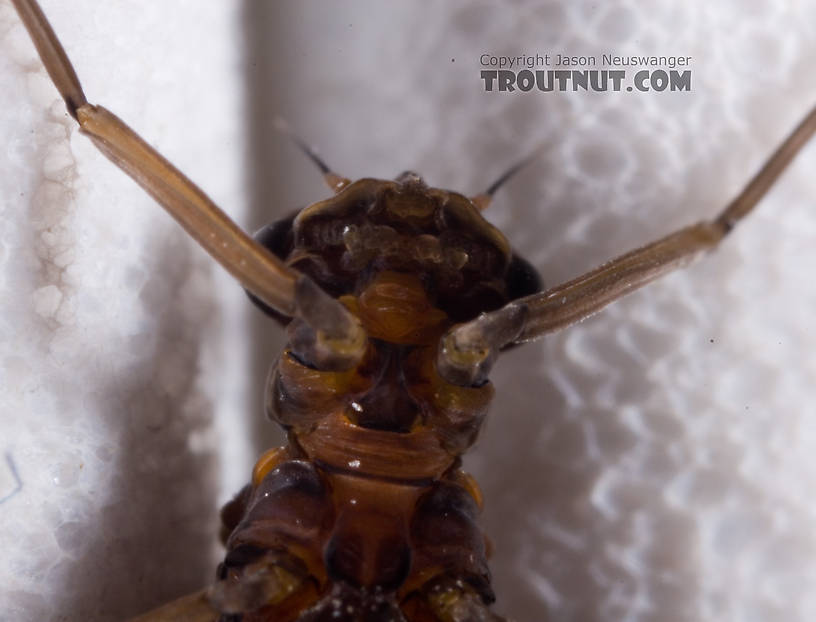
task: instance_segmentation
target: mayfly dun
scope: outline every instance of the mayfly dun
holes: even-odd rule
[[[559,533],[558,525],[562,525],[566,524],[573,525],[581,521],[575,519],[575,515],[580,514],[580,508],[567,504],[562,506],[560,511],[572,516],[563,517],[559,516],[559,510],[553,510],[554,520],[550,522],[550,533],[542,538],[545,541],[555,542],[557,546],[546,549],[538,549],[532,546],[526,547],[518,546],[516,552],[517,556],[520,553],[528,555],[526,561],[522,560],[516,570],[519,575],[519,579],[513,579],[508,571],[506,565],[502,570],[498,581],[508,584],[518,581],[528,581],[532,584],[537,583],[541,590],[541,594],[547,595],[546,588],[542,586],[548,581],[557,585],[562,585],[566,579],[558,577],[558,571],[549,575],[550,578],[542,571],[549,566],[557,569],[557,564],[553,562],[547,562],[548,556],[552,555],[553,549],[563,549],[560,543],[575,541],[575,533],[565,532]],[[527,419],[540,416],[540,428],[532,423],[526,423],[528,432],[538,429],[546,429],[554,434],[552,444],[547,444],[553,449],[557,449],[563,451],[569,451],[570,443],[578,443],[585,442],[591,445],[592,438],[582,440],[576,437],[577,428],[566,424],[555,429],[547,427],[546,418],[548,411],[542,405],[527,412]],[[170,408],[149,409],[143,412],[133,412],[133,406],[125,401],[123,408],[119,398],[115,398],[114,403],[108,405],[108,411],[107,416],[116,416],[116,412],[124,412],[129,419],[135,419],[140,416],[144,416],[147,420],[146,423],[148,428],[157,430],[157,437],[162,434],[168,432],[168,427],[172,427],[172,424],[168,425],[166,418],[162,413]],[[594,261],[596,263],[627,249],[626,248],[626,243],[613,246],[614,251],[604,254],[600,251],[593,249],[580,248],[580,243],[571,247],[567,247],[566,257],[557,259],[554,263],[559,264],[563,261],[566,264],[579,265],[589,269]],[[501,473],[503,463],[508,470],[512,472],[519,468],[524,468],[522,458],[525,452],[520,448],[519,443],[524,440],[524,434],[520,439],[517,435],[514,441],[508,441],[508,444],[501,456],[489,453],[494,458],[493,463],[490,468],[492,472]],[[608,141],[600,140],[599,156],[594,160],[590,156],[586,156],[586,160],[582,159],[584,156],[579,148],[573,154],[573,160],[565,160],[566,175],[574,174],[576,163],[581,167],[584,172],[595,170],[596,172],[601,171],[598,175],[603,176],[602,167],[610,163],[603,159],[604,149],[611,149],[610,145]],[[689,215],[683,211],[687,208],[678,200],[674,201],[676,205],[681,205],[678,215],[672,216],[672,223],[679,225],[691,222],[702,217],[716,212],[713,206],[718,205],[716,201],[725,201],[727,197],[718,195],[703,195],[704,205],[695,205],[693,215],[690,219],[686,216]],[[558,394],[561,396],[555,401],[562,400],[570,403],[567,405],[577,410],[573,410],[573,412],[579,412],[583,405],[584,409],[584,414],[587,414],[585,405],[574,403],[575,398],[569,390],[569,387],[559,383],[564,379],[554,372],[543,377],[547,378],[545,386],[540,389],[539,395],[552,396]],[[483,172],[488,164],[493,168],[490,170],[497,170],[497,165],[500,169],[501,164],[497,164],[494,156],[491,156],[490,161],[485,159],[477,153],[473,155],[478,167],[477,174],[469,184],[461,184],[445,183],[446,186],[475,188],[477,190],[481,189],[486,181],[490,181],[490,176]],[[628,415],[627,424],[622,428],[630,431],[634,434],[638,433],[638,425],[648,426],[649,422],[638,423],[638,419],[632,411],[632,404],[625,400],[620,404],[620,394],[613,391],[614,397],[618,402],[617,407],[622,409],[624,420]],[[739,184],[739,179],[747,178],[752,167],[758,164],[759,160],[757,159],[746,163],[742,170],[734,168],[733,164],[729,165],[729,175],[732,181],[723,191],[723,195],[736,189]],[[40,291],[35,300],[40,317],[48,316],[48,310],[53,307],[60,308],[59,302],[54,300],[53,291],[53,290]],[[540,467],[551,464],[555,467],[553,470],[558,471],[566,468],[566,473],[562,472],[566,477],[562,481],[564,486],[577,484],[575,480],[570,480],[569,475],[569,467],[563,466],[564,454],[556,452],[550,452],[551,458],[549,462],[545,460],[535,463]],[[495,516],[508,513],[511,509],[519,507],[519,498],[506,497],[502,491],[495,491],[492,500],[489,494],[487,500],[488,507],[493,503],[499,504],[504,506],[503,511],[493,515]],[[604,511],[611,513],[627,511],[618,506],[614,505],[610,500],[603,498],[603,487],[599,485],[595,487],[595,497],[590,496],[596,504],[592,507],[603,508]],[[100,380],[101,388],[95,389],[100,393],[104,394],[110,385],[115,386],[121,384],[122,380],[116,380],[115,374],[102,374],[104,371],[104,362],[98,360],[97,367],[99,371],[99,375],[103,376]],[[581,270],[572,268],[562,269],[560,273],[557,265],[549,274],[545,269],[544,274],[545,278],[550,286],[564,280],[558,277],[562,273],[564,277],[573,276],[581,272]],[[792,123],[781,123],[774,125],[774,136],[771,136],[771,130],[766,130],[768,136],[763,142],[765,152],[770,152],[770,149],[773,145],[782,135],[785,130],[785,126]],[[645,233],[637,238],[636,242],[641,243],[651,237],[657,237],[671,230],[674,227],[661,227],[659,222],[655,225],[643,230]],[[549,221],[545,218],[546,214],[546,207],[543,203],[534,213],[538,214],[537,219],[531,221],[530,229],[534,225],[538,228],[546,228]],[[63,525],[67,525],[68,528],[63,527],[58,536],[61,542],[67,546],[72,542],[70,537],[72,524],[76,523],[76,520],[62,520]],[[556,195],[547,196],[548,193],[553,191],[555,184],[550,184],[550,187],[542,193],[555,204],[555,211],[568,209],[567,205],[562,198]],[[501,529],[507,529],[506,521],[502,521],[503,524],[494,519],[493,521],[494,525],[489,531],[491,536],[500,544],[502,537],[507,541],[507,537],[497,532]],[[604,583],[604,577],[608,578],[613,575],[607,568],[596,568],[586,576],[595,576],[599,585]],[[519,212],[513,212],[517,208],[508,206],[503,208],[504,214],[490,215],[500,220],[518,217]],[[479,146],[484,139],[486,125],[480,125],[477,130],[473,130],[474,138],[473,145]],[[526,612],[527,616],[533,615],[530,608],[519,607],[514,610],[512,603],[507,603],[508,607],[502,607],[498,610],[504,611],[508,611],[512,610],[516,612],[516,616],[520,616]],[[637,359],[637,354],[644,354],[638,351],[638,348],[628,344],[626,338],[624,337],[621,348],[623,352],[627,352]],[[505,427],[507,424],[496,417],[493,425],[491,429],[494,434],[502,434],[506,432]],[[107,105],[110,100],[105,93],[97,88],[93,92],[92,99]],[[544,481],[554,486],[558,486],[555,476],[548,473],[539,473],[539,481]],[[173,344],[175,338],[177,344],[179,339],[183,342],[190,337],[183,334],[179,335],[174,335],[171,330],[170,333],[159,337],[170,339],[170,344]],[[527,246],[535,251],[536,256],[538,256],[537,243],[529,238],[530,234],[522,231],[521,242],[524,243],[525,236],[527,236]],[[153,397],[164,407],[164,400],[169,400],[173,395],[173,391],[165,391],[164,393],[158,392],[159,397]],[[117,511],[126,515],[125,508],[120,508],[105,520],[108,525],[114,525],[117,523],[116,516]],[[590,409],[595,408],[599,410],[607,407],[606,400],[602,397],[594,401],[594,406],[589,407]],[[131,85],[133,95],[137,97],[141,96],[140,94],[145,92],[145,85]],[[708,344],[710,339],[714,339],[717,344],[723,339],[720,333],[710,335],[706,334],[703,343]],[[551,156],[547,161],[547,168],[558,170],[558,165],[559,159]],[[135,454],[129,461],[133,467],[140,468],[147,468],[144,464],[140,463],[139,457]],[[585,486],[591,484],[603,483],[603,477],[596,474],[592,476],[597,478],[598,482],[591,482],[584,480],[578,482],[579,486]],[[637,184],[643,187],[649,186],[649,182],[660,183],[659,179],[646,179],[637,179]],[[669,304],[670,296],[666,295],[664,299],[664,313],[672,314],[671,302]],[[473,14],[465,15],[465,11],[462,10],[461,24],[473,23]],[[687,299],[698,293],[692,289],[683,289],[681,285],[680,290]],[[648,333],[652,328],[648,321],[639,323],[642,329],[641,333]],[[171,362],[175,367],[181,367],[191,362],[188,360],[181,360],[176,359]],[[589,259],[583,259],[580,263],[576,263],[575,256],[579,250],[584,250],[583,255]],[[606,585],[606,589],[598,588],[598,593],[604,592],[612,594],[616,591],[610,585]],[[96,304],[101,305],[108,305],[115,304],[115,301],[97,299]],[[351,25],[359,30],[362,30],[361,21],[361,19],[353,20]],[[710,412],[706,414],[712,421],[711,425],[716,425],[716,412]],[[275,207],[276,212],[276,216],[281,216],[286,212],[286,207]],[[78,137],[72,141],[75,149],[85,149],[78,146],[83,137]],[[543,527],[535,527],[531,530],[527,532],[529,539],[529,534],[539,530],[546,532],[548,528]],[[115,72],[111,72],[110,87],[111,90],[117,88],[112,84],[118,81],[113,79],[115,76]],[[575,203],[579,203],[583,200],[587,198],[586,194],[579,194],[575,199]],[[669,529],[673,526],[678,529],[676,520],[673,523],[670,516],[666,528]],[[364,133],[364,126],[361,126],[355,133],[358,137],[358,145],[359,143],[359,136]],[[56,476],[63,480],[70,479],[70,476],[60,472]],[[398,150],[391,141],[385,141],[391,143],[385,146],[384,149]],[[108,229],[112,231],[115,239],[115,222],[108,224]],[[456,53],[456,63],[462,63],[463,58],[461,53]],[[139,129],[149,135],[151,135],[149,130],[146,126],[139,125]],[[148,290],[146,294],[148,300],[152,300],[151,296],[157,296],[157,294]],[[578,352],[573,352],[576,358],[575,360],[580,360],[582,353],[579,347]],[[155,513],[155,509],[151,510],[146,510],[145,520],[148,520],[148,516]],[[195,407],[194,399],[188,404],[183,408],[190,409]],[[429,179],[434,180],[437,172],[428,171]],[[518,158],[519,152],[523,153],[528,150],[525,148],[517,148],[516,159]],[[592,325],[584,326],[576,330],[593,330]],[[619,441],[624,447],[631,443],[624,438]],[[343,173],[347,173],[347,170],[341,165],[334,164]],[[205,179],[197,179],[209,190],[209,186]],[[619,316],[615,318],[618,323],[625,322],[626,318]],[[539,490],[540,494],[553,496],[553,493],[543,490]],[[116,261],[116,255],[114,252],[107,261],[111,262]],[[570,606],[575,607],[578,605],[572,605],[569,602],[561,604],[568,610]],[[627,302],[627,309],[631,310],[635,308],[632,302]],[[595,450],[604,451],[608,449],[601,444],[601,447],[594,447]],[[567,230],[562,232],[566,238],[569,238],[571,231]],[[788,112],[786,118],[791,122],[793,121],[793,115]],[[696,199],[700,199],[700,192],[690,194]],[[79,349],[84,344],[78,339],[75,344]],[[631,455],[638,459],[642,458],[635,450]],[[120,113],[122,108],[110,106],[115,112]],[[523,100],[519,100],[519,106],[523,107],[528,104]],[[511,187],[507,191],[510,197],[515,198]],[[58,346],[61,348],[69,344],[58,341]],[[660,354],[660,349],[658,346],[658,352],[651,352],[647,350],[646,354]],[[381,175],[384,177],[389,173],[394,171],[384,170]],[[593,361],[589,361],[586,363],[590,370],[593,366]],[[652,468],[660,467],[660,463],[652,462]],[[716,297],[717,293],[706,290],[710,296]],[[552,140],[555,142],[560,138],[569,139],[555,135]],[[611,546],[616,546],[614,537],[606,542],[612,542]],[[115,216],[116,212],[111,207],[111,212],[113,216],[112,220],[116,220]],[[576,345],[573,340],[566,348],[572,348]],[[612,356],[611,367],[615,367],[615,356]],[[614,125],[614,119],[609,119],[607,122],[610,126]],[[487,475],[488,479],[497,479],[492,473]],[[577,211],[581,209],[580,205],[576,205],[571,208]],[[66,258],[58,256],[57,265]],[[170,557],[174,557],[178,554],[174,551],[169,552]],[[160,264],[153,269],[169,268]],[[529,521],[519,516],[519,522],[522,523]],[[141,344],[132,342],[131,347],[136,348]],[[567,547],[567,555],[561,559],[569,559],[569,547]],[[536,574],[544,578],[536,582],[535,578]],[[728,382],[729,375],[726,371],[724,381]],[[685,384],[686,380],[681,378],[677,381],[682,384]],[[617,188],[622,191],[629,186],[627,186],[624,185]],[[639,392],[633,389],[632,393],[636,398]],[[523,387],[527,392],[531,391],[533,387]],[[69,270],[68,276],[70,285],[70,278],[74,276]],[[512,162],[514,158],[508,157],[505,162]],[[346,108],[340,105],[335,100],[335,104],[341,109]],[[450,164],[447,164],[447,171],[453,170]],[[163,352],[171,351],[172,347],[168,346]],[[621,536],[618,542],[626,541],[625,537]],[[629,190],[625,191],[637,196],[636,192]],[[76,435],[81,435],[86,432],[82,429]],[[300,70],[306,72],[306,66],[301,66]],[[342,123],[343,119],[336,119],[335,123]],[[727,152],[723,154],[723,158],[728,158],[729,154]],[[193,303],[200,302],[200,299],[193,298]],[[562,404],[556,404],[553,408],[561,408]],[[66,567],[67,561],[63,560],[62,568]],[[320,141],[321,132],[315,132]],[[313,136],[313,130],[309,129],[309,136]],[[540,268],[543,265],[537,260],[536,263]],[[694,313],[696,307],[692,305],[690,308]],[[276,195],[274,201],[277,206],[278,196]],[[502,385],[498,384],[499,391],[501,394]],[[608,360],[603,366],[610,367]],[[206,444],[203,440],[200,437],[198,442]],[[120,248],[116,252],[122,253],[124,249]],[[624,499],[627,497],[624,490],[622,494]],[[153,410],[158,410],[159,415],[154,414]],[[523,553],[526,548],[530,549],[528,553]],[[70,438],[66,438],[67,443],[72,442]],[[167,456],[169,462],[172,460],[172,456]],[[81,405],[70,404],[73,408]],[[708,162],[713,166],[715,163],[711,160]],[[368,173],[368,170],[362,170],[361,173]],[[576,602],[575,598],[566,600]],[[83,78],[82,71],[80,70],[80,78]],[[641,395],[641,399],[650,399],[648,398]],[[340,114],[333,110],[331,114]],[[219,203],[225,203],[219,197]],[[664,408],[667,408],[674,405],[665,405]],[[653,434],[660,435],[656,431],[652,431]],[[157,522],[161,522],[161,518],[157,517]],[[161,364],[170,365],[169,361]],[[513,503],[506,503],[512,498]],[[451,58],[444,59],[450,63]],[[421,172],[426,171],[418,166]],[[127,116],[123,115],[129,122],[130,120]],[[128,452],[127,448],[123,448],[123,451]],[[498,479],[507,477],[505,474]],[[71,50],[70,44],[68,47],[70,54]],[[456,168],[463,168],[461,164]],[[594,186],[590,182],[590,189]],[[515,415],[508,415],[508,417],[515,417]],[[530,378],[535,377],[532,375],[526,377]],[[122,561],[118,561],[117,564],[122,564]],[[401,163],[403,159],[396,160]],[[798,109],[804,109],[801,105]],[[707,179],[704,175],[701,179]],[[146,254],[150,254],[149,248]],[[618,358],[622,357],[624,355],[618,355]],[[588,375],[594,375],[590,371]],[[580,549],[581,545],[575,545]],[[101,551],[95,551],[97,555]],[[165,562],[159,561],[159,565]],[[169,292],[168,296],[174,295]],[[659,324],[656,319],[655,325]],[[621,455],[625,454],[622,449]],[[490,102],[488,105],[495,105]],[[183,292],[182,295],[186,294],[188,292]],[[39,88],[36,84],[34,88]],[[664,131],[667,126],[663,126]],[[154,263],[157,258],[153,258]],[[625,461],[625,457],[620,459]],[[516,242],[515,238],[511,241]],[[502,547],[497,546],[498,550]],[[578,342],[579,346],[583,344]],[[530,346],[531,349],[536,346]],[[753,408],[747,412],[753,411]],[[102,422],[100,425],[106,425]],[[190,491],[191,494],[196,491]],[[76,533],[76,527],[73,532]],[[57,281],[58,285],[62,284]],[[171,118],[168,122],[172,122]],[[536,100],[537,103],[541,100]],[[649,463],[647,459],[646,464]]]

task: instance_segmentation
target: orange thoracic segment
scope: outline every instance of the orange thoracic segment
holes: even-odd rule
[[[357,299],[346,296],[342,299],[359,317],[364,328],[370,337],[398,344],[427,344],[437,342],[447,316],[443,311],[434,307],[428,297],[420,278],[413,274],[385,271],[378,274]]]

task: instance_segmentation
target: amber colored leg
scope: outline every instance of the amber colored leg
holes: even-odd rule
[[[477,593],[468,585],[461,581],[452,580],[440,583],[429,590],[426,596],[430,609],[440,622],[507,622],[504,618],[492,612]]]
[[[816,107],[794,130],[735,199],[715,218],[680,230],[662,239],[623,255],[573,280],[540,293],[516,300],[497,310],[454,328],[443,337],[439,349],[438,366],[440,374],[452,383],[467,386],[484,381],[500,349],[507,345],[529,341],[579,322],[614,301],[667,273],[686,265],[703,253],[714,248],[757,204],[816,130]]]
[[[420,591],[409,596],[402,605],[402,610],[407,622],[511,622],[503,617],[491,611],[490,607],[467,581],[447,575],[433,580]],[[534,619],[538,622],[546,622],[546,618],[536,614]]]
[[[364,332],[345,307],[326,294],[309,279],[287,266],[243,231],[194,184],[117,117],[102,107],[89,104],[69,59],[36,0],[12,0],[48,72],[64,100],[69,112],[79,123],[82,130],[107,157],[137,182],[167,210],[192,237],[251,293],[282,314],[302,318],[310,328],[312,334],[304,347],[311,348],[303,355],[320,368],[324,362],[331,367],[349,367],[363,355],[366,343]]]
[[[220,615],[210,604],[206,589],[193,594],[183,597],[150,612],[132,619],[128,622],[216,622]]]

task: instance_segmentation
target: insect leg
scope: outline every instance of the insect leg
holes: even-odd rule
[[[149,612],[132,619],[128,622],[215,622],[221,614],[211,606],[207,594],[207,590],[200,591],[180,598]]]
[[[816,130],[816,108],[814,108],[794,130],[735,199],[714,219],[689,226],[641,248],[631,251],[568,282],[545,291],[516,300],[499,309],[456,327],[443,336],[438,358],[439,373],[451,382],[464,386],[481,383],[485,379],[500,349],[507,345],[529,341],[579,322],[614,301],[667,273],[686,265],[704,253],[713,249],[757,204]]]
[[[418,501],[411,525],[411,538],[413,549],[413,571],[420,575],[430,569],[442,572],[429,579],[407,600],[408,620],[443,622],[504,622],[502,618],[491,612],[490,605],[495,599],[489,583],[486,542],[476,520],[479,510],[479,491],[465,488],[458,482],[442,481],[437,483]]]
[[[250,619],[295,619],[284,612],[299,611],[314,604],[318,597],[318,586],[326,583],[323,559],[323,550],[332,521],[333,508],[329,486],[312,463],[287,459],[284,450],[269,453],[256,465],[252,487],[248,487],[223,509],[221,518],[230,534],[226,541],[227,554],[217,570],[217,580],[210,591],[211,602],[223,613],[234,615],[256,612],[258,616]]]
[[[79,122],[81,129],[108,158],[137,182],[172,215],[193,238],[249,291],[282,314],[302,318],[313,333],[307,341],[305,356],[319,368],[325,362],[330,367],[350,366],[362,356],[366,343],[364,332],[346,309],[299,272],[287,266],[244,232],[194,184],[117,117],[103,107],[89,104],[70,61],[36,0],[12,0],[52,80],[65,101],[69,113]]]
[[[440,622],[509,622],[492,612],[472,588],[460,581],[451,581],[437,585],[428,592],[427,598],[430,609]]]

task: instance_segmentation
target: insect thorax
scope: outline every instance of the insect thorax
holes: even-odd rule
[[[473,443],[492,394],[491,386],[457,387],[438,376],[434,364],[438,340],[454,323],[467,320],[538,289],[538,278],[524,261],[514,256],[505,237],[484,219],[471,200],[458,193],[428,187],[417,175],[407,172],[394,181],[363,179],[351,184],[341,192],[261,231],[258,237],[269,249],[343,302],[359,318],[370,340],[368,353],[355,369],[341,372],[318,371],[303,362],[292,349],[285,352],[269,383],[267,399],[269,415],[293,432],[310,457],[344,468],[350,454],[361,453],[358,462],[380,461],[391,464],[389,473],[380,472],[386,467],[362,464],[356,468],[395,478],[438,477],[441,465],[448,465]],[[417,442],[404,457],[412,467],[395,467],[379,437],[369,448],[368,434],[356,434],[359,429],[404,435],[398,443]]]

